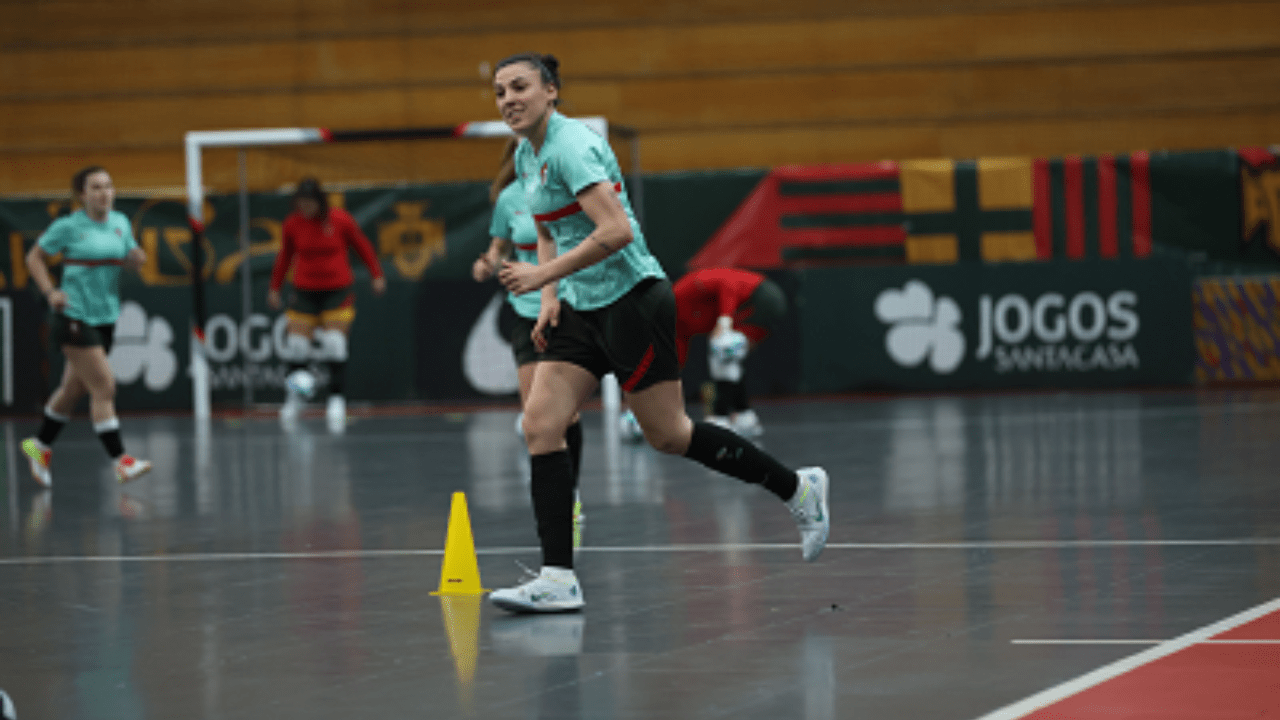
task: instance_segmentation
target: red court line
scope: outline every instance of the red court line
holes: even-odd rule
[[[1229,631],[1213,637],[1214,640],[1273,640],[1280,643],[1280,611],[1262,617]],[[1280,675],[1280,665],[1275,671]]]
[[[1115,662],[984,716],[980,720],[1209,720],[1231,718],[1280,717],[1280,642],[1260,644],[1205,644],[1243,632],[1253,639],[1260,633],[1269,634],[1280,621],[1280,598]]]
[[[1195,645],[1120,676],[1115,679],[1026,716],[1024,720],[1115,720],[1145,718],[1167,720],[1210,720],[1216,718],[1265,718],[1280,710],[1280,644],[1274,645]]]

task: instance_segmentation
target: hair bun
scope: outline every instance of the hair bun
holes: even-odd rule
[[[539,59],[558,84],[560,79],[559,74],[559,61],[553,54],[542,54]]]

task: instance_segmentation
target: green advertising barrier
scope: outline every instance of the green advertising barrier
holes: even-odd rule
[[[1193,379],[1194,356],[1191,301],[1191,271],[1183,262],[1149,260],[808,269],[799,272],[799,297],[802,338],[802,392],[832,392],[874,389],[938,390],[1037,387],[1106,387],[1189,384]]]

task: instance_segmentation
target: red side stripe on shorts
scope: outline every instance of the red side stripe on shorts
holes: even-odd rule
[[[655,356],[654,346],[650,344],[633,374],[621,386],[624,391],[631,392],[646,373],[653,361]]]
[[[538,248],[536,243],[531,243],[529,244],[515,244],[516,248],[523,251],[534,251]]]
[[[582,211],[580,204],[576,201],[568,205],[548,213],[534,215],[534,219],[539,222],[552,222],[572,215]],[[622,188],[621,183],[614,183],[615,192],[621,192]]]

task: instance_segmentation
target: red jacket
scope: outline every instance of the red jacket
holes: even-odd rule
[[[271,290],[279,291],[291,264],[294,268],[293,285],[300,290],[332,290],[347,287],[354,281],[348,256],[348,248],[354,248],[374,278],[382,277],[383,273],[372,246],[350,214],[341,208],[330,208],[324,220],[309,220],[296,213],[289,214],[284,223],[282,245],[272,271]]]
[[[761,274],[732,268],[712,268],[690,272],[679,279],[673,286],[677,308],[676,332],[677,338],[677,349],[681,366],[685,363],[690,338],[695,335],[709,333],[714,327],[719,316],[726,315],[734,318],[735,326],[745,319],[737,317],[737,310],[766,278]]]

